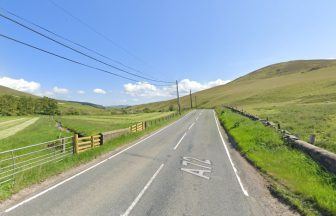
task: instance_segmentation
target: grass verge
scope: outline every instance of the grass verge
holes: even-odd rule
[[[219,119],[226,130],[235,141],[238,149],[249,161],[268,177],[270,184],[270,188],[271,192],[281,198],[283,201],[288,203],[303,215],[336,215],[336,176],[327,172],[315,162],[310,157],[299,151],[291,148],[285,144],[280,135],[272,129],[264,126],[259,122],[254,121],[225,109],[219,113]]]
[[[6,184],[0,186],[0,201],[3,201],[23,189],[35,184],[42,182],[48,178],[54,176],[72,168],[73,168],[88,162],[121,146],[132,142],[139,139],[144,136],[180,118],[181,117],[177,116],[169,120],[160,122],[157,124],[150,127],[146,130],[141,132],[124,135],[114,139],[101,146],[97,148],[92,149],[77,155],[70,156],[59,162],[55,163],[51,163],[35,168],[16,176],[14,184],[10,183]]]

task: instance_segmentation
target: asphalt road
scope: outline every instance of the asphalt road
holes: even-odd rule
[[[71,215],[152,215],[156,216],[163,215],[262,215],[258,201],[249,194],[249,188],[240,175],[243,171],[236,168],[235,161],[231,158],[227,145],[222,136],[226,135],[219,128],[213,110],[198,110],[190,113],[178,121],[162,129],[141,141],[134,144],[77,174],[8,207],[3,215],[60,215],[64,216]]]

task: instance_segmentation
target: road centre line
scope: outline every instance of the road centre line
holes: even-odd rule
[[[189,130],[194,126],[195,122],[194,122],[189,126],[188,130]]]
[[[184,134],[180,139],[174,148],[175,151],[179,145],[182,141],[185,136],[186,136],[186,131]]]
[[[215,120],[220,137],[230,162],[235,174],[239,184],[245,196],[249,196],[247,191],[244,187],[239,176],[237,172],[237,170],[232,160],[229,152],[224,140],[221,132],[220,131],[219,126],[215,113],[215,111],[213,111],[214,116],[214,120]]]
[[[145,138],[126,148],[97,163],[78,173],[54,185],[40,192],[35,195],[30,197],[11,207],[5,210],[6,214],[7,213],[15,209],[20,206],[33,200],[56,188],[73,179],[85,173],[98,166],[115,157],[132,148],[150,138],[154,136],[164,130],[175,124],[183,119],[184,119],[192,113],[194,113],[194,110],[193,112],[189,112],[188,114],[176,121],[168,125],[152,134]]]
[[[145,186],[138,195],[129,207],[122,216],[128,216],[135,206],[139,201],[144,194],[146,190],[147,190],[154,180],[161,170],[163,168],[164,164],[161,164],[157,171],[154,174],[150,179]]]

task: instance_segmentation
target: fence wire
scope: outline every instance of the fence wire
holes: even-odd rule
[[[0,153],[0,185],[10,181],[14,182],[16,177],[24,172],[29,170],[43,165],[48,163],[57,162],[62,160],[68,156],[73,154],[73,137],[67,137],[58,139],[41,143],[22,147],[1,152]]]

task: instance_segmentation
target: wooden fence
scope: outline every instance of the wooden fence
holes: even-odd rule
[[[130,132],[133,133],[142,131],[146,129],[151,126],[156,125],[164,121],[170,120],[170,119],[174,118],[177,114],[178,113],[174,113],[160,118],[146,121],[137,123],[130,126]]]
[[[78,134],[75,134],[74,137],[74,153],[80,153],[85,151],[89,149],[97,147],[101,145],[101,135],[97,135],[84,137],[78,137]]]
[[[135,133],[133,132],[138,132],[142,131],[146,129],[146,122],[140,122],[138,123],[137,123],[133,125],[130,126],[130,132]]]

